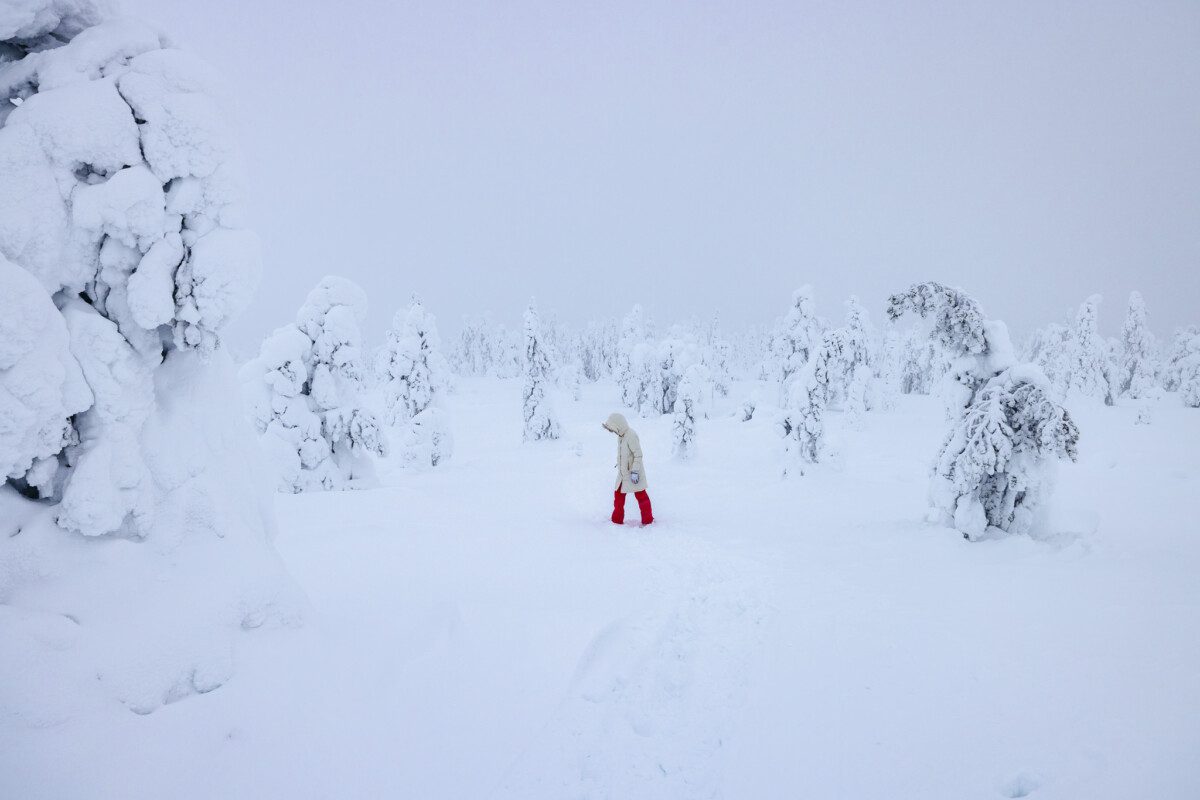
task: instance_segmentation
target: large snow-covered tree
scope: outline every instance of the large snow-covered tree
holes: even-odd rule
[[[312,290],[299,311],[296,322],[278,329],[263,343],[259,357],[243,366],[241,376],[253,419],[277,475],[279,491],[292,492],[354,488],[369,484],[375,477],[373,458],[386,454],[386,441],[376,416],[365,406],[364,381],[367,371],[361,344],[361,325],[366,316],[367,298],[362,289],[347,279],[329,275]]]
[[[894,320],[910,312],[935,321],[931,336],[954,359],[949,378],[955,383],[961,412],[944,441],[935,464],[930,496],[935,509],[967,538],[976,539],[990,528],[1016,533],[1029,531],[1035,512],[1052,485],[1050,470],[1056,459],[1076,459],[1079,430],[1068,413],[1051,395],[1045,376],[1033,364],[1018,364],[1004,323],[987,319],[975,300],[962,291],[933,282],[918,284],[890,298],[887,315]]]
[[[530,441],[560,438],[561,430],[549,394],[553,381],[553,363],[545,345],[535,304],[531,302],[524,315],[525,342],[523,368],[523,440]]]
[[[1135,291],[1130,294],[1127,313],[1122,330],[1118,389],[1121,393],[1135,399],[1151,397],[1157,389],[1157,347],[1153,336],[1148,327],[1146,305],[1140,292]]]
[[[22,636],[51,618],[76,620],[69,645],[53,645],[37,656],[60,698],[79,697],[101,685],[132,709],[146,713],[166,701],[216,688],[230,675],[233,633],[285,617],[287,582],[270,547],[271,511],[257,496],[253,439],[237,404],[233,368],[221,338],[226,324],[249,300],[260,274],[257,238],[242,226],[238,160],[208,68],[136,20],[109,18],[106,4],[83,0],[22,0],[0,4],[0,469],[0,589],[7,612],[0,621],[0,640],[38,647],[49,638]],[[38,696],[39,687],[11,684],[12,693]],[[94,646],[116,635],[122,648]]]
[[[452,437],[448,429],[442,399],[451,387],[448,363],[442,354],[435,319],[415,297],[406,310],[398,311],[394,317],[392,327],[387,331],[384,345],[377,354],[376,374],[382,386],[385,406],[385,423],[399,430],[401,454],[405,463],[424,466],[436,466],[449,457],[452,451]]]

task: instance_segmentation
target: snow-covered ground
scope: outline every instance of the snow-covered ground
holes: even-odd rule
[[[895,411],[871,412],[856,431],[832,415],[833,458],[801,477],[780,479],[779,442],[767,413],[745,424],[731,416],[735,404],[763,387],[742,382],[700,427],[697,458],[683,463],[670,460],[670,417],[633,421],[644,443],[657,523],[642,530],[632,499],[624,528],[608,523],[614,442],[599,424],[618,405],[612,384],[585,385],[581,403],[556,396],[564,439],[522,446],[519,384],[464,378],[446,406],[457,446],[451,462],[423,473],[384,468],[379,490],[278,495],[279,551],[312,605],[305,628],[253,631],[239,651],[234,679],[219,689],[140,716],[117,704],[39,728],[11,716],[0,718],[0,798],[800,798],[1197,798],[1200,790],[1200,533],[1191,509],[1200,490],[1200,415],[1169,396],[1157,404],[1152,425],[1134,425],[1134,407],[1074,409],[1083,433],[1079,463],[1062,467],[1059,488],[1039,536],[970,542],[925,521],[927,468],[947,424],[932,397],[901,397]]]

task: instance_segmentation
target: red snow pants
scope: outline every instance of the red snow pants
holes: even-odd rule
[[[647,492],[643,490],[634,493],[640,510],[642,524],[647,525],[653,522],[651,502]],[[623,524],[626,495],[618,490],[614,492],[614,508],[611,519],[614,524]]]

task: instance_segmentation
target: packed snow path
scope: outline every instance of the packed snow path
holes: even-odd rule
[[[519,387],[513,382],[463,380],[448,409],[457,444],[452,461],[424,474],[385,467],[379,490],[279,496],[281,554],[312,603],[306,628],[256,632],[239,653],[235,679],[218,690],[139,717],[120,707],[40,729],[0,716],[0,796],[29,798],[798,798],[1192,798],[1200,796],[1200,538],[1184,509],[1200,489],[1200,416],[1165,399],[1150,426],[1134,426],[1135,408],[1083,408],[1081,462],[1064,469],[1046,537],[970,542],[924,521],[927,466],[946,424],[935,399],[905,397],[896,411],[868,413],[861,430],[845,430],[833,415],[834,457],[802,478],[779,479],[778,441],[767,416],[740,424],[721,406],[699,426],[698,456],[685,464],[670,460],[669,419],[633,420],[642,437],[658,523],[647,529],[608,523],[614,442],[599,422],[617,406],[613,386],[588,386],[580,404],[556,395],[564,439],[522,446]],[[727,409],[757,389],[739,383]]]

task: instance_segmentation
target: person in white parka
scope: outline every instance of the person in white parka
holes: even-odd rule
[[[647,482],[643,462],[643,454],[637,433],[629,427],[628,422],[622,414],[613,412],[603,424],[604,428],[618,436],[616,487],[614,493],[614,509],[610,520],[616,524],[624,524],[625,495],[633,492],[640,508],[642,526],[653,523],[653,517],[650,499],[647,492]]]

